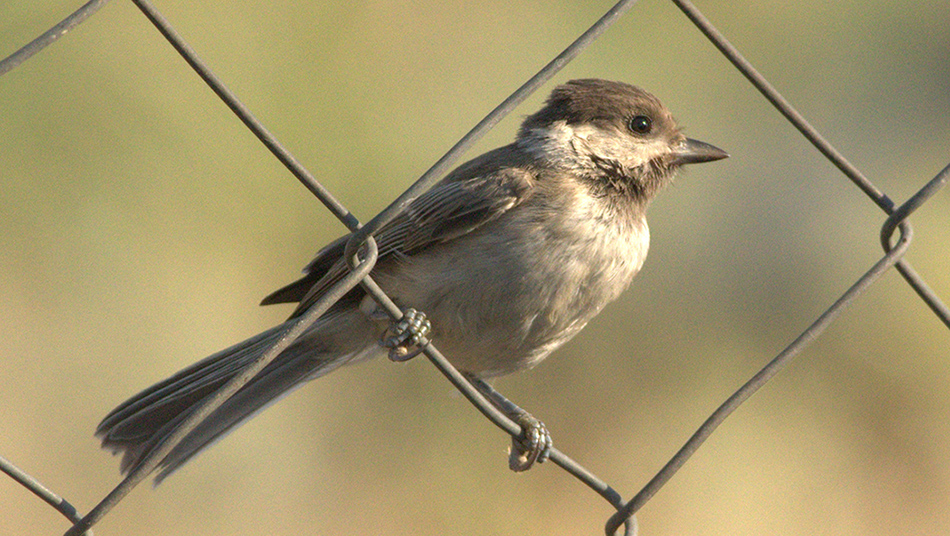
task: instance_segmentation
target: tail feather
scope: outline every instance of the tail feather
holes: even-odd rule
[[[187,418],[197,406],[243,370],[278,340],[288,324],[282,324],[206,358],[132,397],[108,414],[97,428],[96,435],[101,438],[103,447],[123,454],[121,469],[124,474],[133,470]],[[157,484],[198,453],[260,411],[308,380],[321,376],[349,361],[352,356],[331,355],[313,347],[312,341],[308,344],[294,343],[220,407],[213,412],[182,440],[160,463],[160,471],[155,480]]]
[[[127,443],[139,443],[153,432],[158,424],[169,421],[168,415],[178,415],[184,409],[192,406],[225,383],[262,353],[269,346],[273,344],[286,326],[281,325],[220,351],[183,369],[172,376],[142,391],[113,409],[97,427],[96,435],[102,438],[104,447],[123,449]]]

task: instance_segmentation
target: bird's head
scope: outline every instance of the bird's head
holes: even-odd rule
[[[626,83],[594,79],[573,80],[555,88],[542,109],[526,118],[519,131],[517,144],[548,166],[563,169],[589,181],[596,193],[633,195],[648,201],[658,189],[667,183],[680,165],[718,160],[727,157],[727,153],[711,145],[685,137],[669,111],[652,94]]]

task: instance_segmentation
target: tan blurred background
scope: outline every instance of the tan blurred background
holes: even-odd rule
[[[129,2],[112,2],[92,19],[0,81],[0,452],[86,512],[118,482],[117,460],[100,450],[91,432],[107,411],[130,395],[209,353],[271,326],[290,312],[288,307],[257,308],[260,298],[296,276],[315,250],[344,230],[234,118]],[[885,216],[792,129],[669,2],[645,0],[556,78],[598,77],[631,81],[655,92],[686,126],[689,134],[729,150],[731,160],[688,170],[651,208],[652,253],[632,289],[568,345],[531,373],[499,380],[497,387],[548,423],[557,446],[629,497],[646,482],[719,403],[794,338],[882,255],[877,233]],[[282,401],[155,489],[142,484],[95,528],[98,535],[493,534],[599,534],[611,510],[599,497],[550,464],[518,476],[505,468],[506,438],[474,411],[424,359],[400,366],[380,361],[337,372]],[[164,2],[155,2],[193,47],[306,166],[364,221],[386,205],[477,121],[599,17],[611,2],[510,0],[460,4],[444,2]],[[639,516],[643,535],[942,534],[950,533],[950,334],[893,271],[863,296],[787,370],[735,414]],[[699,3],[699,7],[826,136],[892,198],[901,203],[950,161],[950,3],[748,1]],[[945,300],[950,300],[950,191],[944,191],[912,217],[917,236],[907,257]],[[0,534],[61,534],[68,525],[57,514],[5,477],[0,479]],[[7,55],[81,4],[59,0],[0,4],[0,55]],[[469,156],[506,142],[554,84],[549,84],[487,137]]]

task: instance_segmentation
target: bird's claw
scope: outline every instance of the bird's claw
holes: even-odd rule
[[[519,437],[512,437],[512,444],[509,455],[509,467],[512,471],[519,472],[528,470],[536,463],[543,463],[548,459],[553,442],[549,431],[543,423],[529,414],[525,413],[519,416],[515,421],[521,426],[522,432]]]
[[[409,360],[421,353],[428,342],[428,336],[431,332],[431,324],[422,312],[409,308],[404,313],[401,319],[392,323],[387,333],[392,333],[383,339],[382,343],[384,347],[389,348],[389,359],[398,362]]]

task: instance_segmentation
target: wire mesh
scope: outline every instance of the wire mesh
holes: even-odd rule
[[[98,522],[142,480],[148,476],[163,458],[190,430],[272,360],[347,291],[360,284],[397,320],[402,313],[373,281],[370,273],[377,257],[372,234],[446,173],[460,156],[506,115],[585,49],[636,2],[626,0],[617,3],[585,33],[482,120],[395,201],[364,225],[318,181],[314,178],[211,71],[171,25],[147,0],[132,1],[215,93],[294,176],[310,190],[334,216],[355,233],[347,246],[347,258],[352,260],[351,273],[321,299],[289,329],[281,341],[186,420],[174,435],[84,516],[78,516],[76,509],[5,459],[0,458],[0,469],[47,502],[74,524],[65,534],[91,534],[90,528]],[[563,453],[554,448],[550,459],[606,500],[616,511],[606,523],[605,533],[614,534],[623,524],[628,535],[636,532],[635,513],[662,488],[730,414],[770,380],[838,318],[841,313],[894,266],[910,287],[944,325],[950,328],[950,310],[905,258],[914,237],[908,218],[942,189],[950,172],[949,165],[903,203],[897,206],[793,107],[688,0],[672,0],[683,13],[749,81],[815,148],[887,215],[879,233],[884,254],[782,351],[715,410],[665,466],[633,497],[625,502],[619,492]],[[471,403],[499,428],[516,437],[521,429],[491,405],[437,350],[438,340],[424,348],[428,358]],[[0,76],[21,64],[99,9],[106,2],[94,0],[0,63]]]

